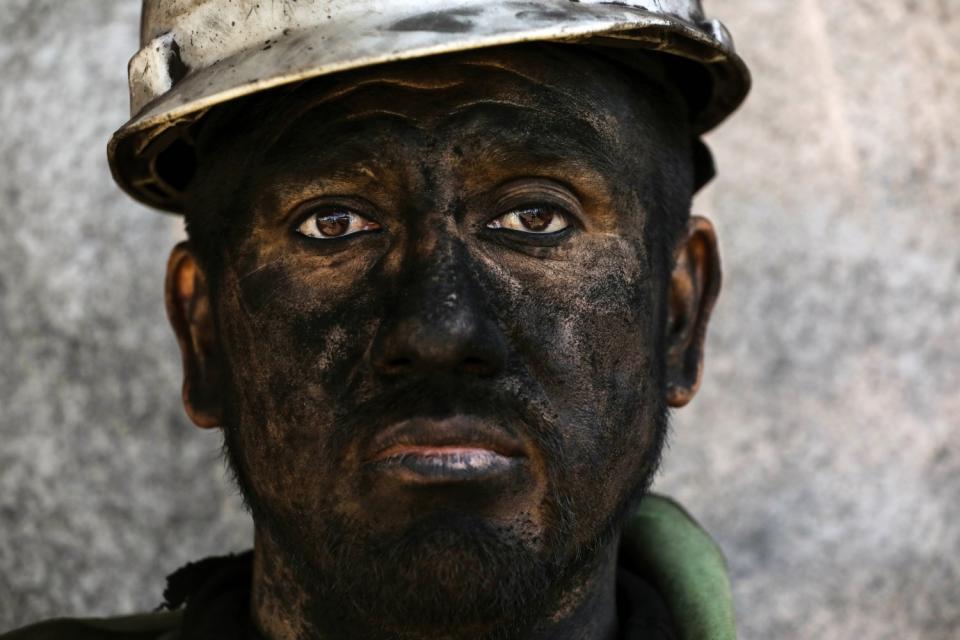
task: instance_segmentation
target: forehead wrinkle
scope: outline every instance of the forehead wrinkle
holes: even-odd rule
[[[525,121],[522,126],[512,126],[509,128],[525,131],[541,132],[546,135],[556,135],[557,127],[542,128],[535,126],[546,119],[556,125],[558,115],[557,110],[546,108],[538,104],[525,104],[516,102],[509,99],[487,98],[481,98],[465,102],[450,110],[442,120],[443,124],[448,124],[446,121],[456,118],[469,118],[472,111],[481,111],[486,108],[497,109],[513,109],[532,116],[532,122]],[[591,130],[596,137],[604,146],[611,142],[605,134],[604,129],[597,126],[593,119],[581,116],[578,112],[566,110],[562,116]]]
[[[340,156],[349,155],[349,151],[363,150],[363,146],[357,147],[357,141],[363,137],[350,132],[339,130],[346,126],[369,125],[395,129],[398,124],[409,130],[423,132],[424,128],[412,117],[404,113],[383,109],[374,108],[361,112],[341,114],[331,118],[324,118],[322,126],[316,129],[310,128],[311,136],[296,135],[292,144],[281,144],[289,139],[290,133],[295,133],[306,117],[312,117],[316,115],[306,112],[295,121],[288,123],[281,135],[273,136],[264,144],[263,155],[265,164],[274,164],[276,157],[280,157],[279,165],[283,165],[284,156],[290,152],[323,158],[329,154],[322,145],[335,145]],[[371,157],[371,153],[361,153],[365,157]]]
[[[423,80],[411,79],[386,76],[380,76],[345,82],[310,101],[314,105],[328,103],[350,95],[364,88],[380,85],[405,89],[413,92],[418,91],[433,91],[459,87],[464,83],[459,80],[442,82],[437,79]]]
[[[280,167],[282,174],[289,176],[288,180],[295,181],[305,179],[312,183],[322,184],[328,186],[336,186],[342,184],[353,184],[359,177],[376,182],[380,181],[379,175],[366,164],[371,158],[365,158],[364,160],[341,162],[337,162],[332,166],[323,166],[322,162],[315,165],[309,164],[309,160],[297,163],[296,170],[292,171],[285,171],[286,167]],[[322,175],[317,175],[317,170],[323,170]]]
[[[317,95],[305,94],[309,97],[304,98],[305,93],[298,90],[293,92],[286,97],[288,105],[281,115],[279,120],[285,125],[278,136],[309,112],[321,107],[334,105],[339,101],[351,97],[360,90],[380,86],[405,90],[412,93],[434,91],[455,88],[463,84],[459,81],[443,83],[432,81],[425,81],[421,82],[387,77],[377,77],[348,82],[343,82],[324,92]]]
[[[553,83],[544,78],[524,71],[522,61],[481,58],[454,59],[446,63],[436,75],[427,78],[405,75],[409,73],[406,69],[383,69],[379,75],[346,80],[315,96],[298,100],[298,90],[289,96],[292,102],[280,119],[281,126],[272,138],[271,143],[278,139],[305,115],[318,108],[331,107],[356,95],[362,90],[380,87],[412,93],[408,101],[414,107],[423,103],[431,93],[440,93],[462,88],[475,91],[488,84],[493,78],[484,78],[479,82],[468,82],[459,78],[449,79],[449,75],[455,68],[464,68],[498,74],[506,74],[511,78],[513,87],[509,93],[523,95],[529,91],[528,87],[566,98],[575,104],[583,105],[584,99],[582,92],[568,90],[565,83]],[[505,99],[488,99],[480,98],[454,107],[451,114],[456,114],[483,103],[508,105],[533,111],[532,107]],[[404,100],[396,99],[390,108],[370,108],[369,113],[381,113],[407,119],[409,124],[414,125],[414,119],[396,109],[396,105],[404,105]],[[344,121],[357,121],[366,117],[366,111],[345,116]],[[585,118],[578,118],[599,133],[599,128]]]
[[[550,83],[547,79],[529,74],[516,67],[509,66],[507,62],[502,60],[481,60],[465,60],[457,62],[460,66],[471,67],[506,74],[527,84],[535,85],[540,89],[563,95],[574,100],[579,103],[583,101],[583,95],[577,92],[569,91],[560,83]]]
[[[489,99],[479,99],[463,104],[450,112],[441,122],[442,126],[457,133],[468,132],[473,135],[479,132],[483,134],[479,142],[484,154],[499,161],[520,156],[533,157],[553,157],[559,160],[575,160],[571,153],[571,146],[580,153],[575,157],[599,160],[604,168],[618,166],[614,155],[620,147],[591,119],[574,112],[562,114],[574,124],[579,135],[568,135],[572,127],[557,127],[557,112],[538,105],[520,104],[509,100]],[[506,122],[484,111],[498,109],[517,111]],[[526,141],[531,136],[537,137],[539,145],[538,151],[532,154]],[[485,126],[485,121],[494,119],[496,126]],[[472,117],[474,122],[467,123],[461,122]],[[544,122],[552,123],[545,127]]]
[[[574,119],[590,128],[606,144],[616,143],[620,138],[618,133],[621,129],[619,118],[614,112],[625,106],[634,109],[632,103],[624,103],[626,96],[618,91],[611,93],[610,81],[615,79],[604,75],[604,89],[598,97],[598,69],[591,58],[580,55],[567,62],[568,75],[558,78],[549,75],[528,72],[523,63],[524,59],[467,59],[458,61],[457,65],[506,75],[500,77],[503,87],[508,89],[510,96],[521,96],[534,105],[533,110],[543,104],[546,108],[540,108],[541,114],[548,117],[556,117],[554,111],[562,107],[565,116]],[[496,81],[496,76],[485,78],[485,82]],[[499,99],[505,104],[510,100]],[[613,98],[608,104],[604,101]]]
[[[381,118],[388,120],[393,119],[399,120],[413,128],[419,130],[423,130],[422,124],[418,123],[416,118],[402,112],[386,109],[372,108],[365,111],[354,113],[349,113],[331,120],[331,128],[335,128],[337,124],[346,123],[352,124],[366,120],[375,120]]]
[[[268,157],[261,166],[261,180],[253,198],[257,202],[256,207],[270,210],[283,208],[282,203],[296,201],[309,194],[353,192],[360,186],[363,194],[372,195],[383,181],[384,171],[389,175],[390,167],[381,163],[381,159],[370,153],[351,154],[347,157],[319,152],[306,146],[293,154]]]
[[[546,115],[545,111],[533,105],[525,104],[506,99],[488,98],[481,98],[467,101],[449,110],[446,119],[466,115],[475,108],[481,108],[486,106],[512,108],[525,111],[537,112],[541,115]]]
[[[380,86],[405,90],[411,93],[441,91],[459,87],[464,84],[461,80],[442,82],[435,80],[415,80],[385,76],[381,76],[344,83],[325,92],[305,99],[299,88],[286,96],[286,106],[272,119],[279,124],[266,138],[262,147],[265,151],[271,148],[292,128],[304,117],[318,108],[334,106],[339,101],[350,97],[362,89]],[[377,112],[404,118],[405,114],[387,109],[371,109],[370,114]],[[348,120],[360,120],[362,114],[355,114]]]
[[[522,84],[517,88],[522,90],[524,85],[531,85],[551,93],[564,96],[579,103],[583,101],[583,96],[574,91],[569,91],[559,83],[550,83],[545,79],[523,71],[508,61],[479,58],[448,61],[437,75],[429,78],[404,76],[408,71],[404,69],[379,69],[382,75],[371,76],[345,80],[324,92],[305,100],[296,100],[297,91],[289,97],[295,101],[281,119],[283,125],[275,137],[279,137],[305,114],[319,107],[330,106],[354,96],[362,90],[379,87],[396,89],[411,93],[411,103],[422,102],[426,96],[417,99],[416,94],[420,93],[427,94],[474,87],[476,83],[456,78],[451,80],[448,75],[457,67],[509,75],[514,81],[520,80]],[[488,77],[483,84],[490,81]]]

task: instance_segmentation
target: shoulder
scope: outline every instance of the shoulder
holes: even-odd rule
[[[161,612],[109,618],[73,619],[58,619],[43,622],[1,635],[0,640],[177,640],[182,612],[176,611]]]

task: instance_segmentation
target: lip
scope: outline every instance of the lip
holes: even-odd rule
[[[522,442],[504,429],[474,416],[460,415],[444,419],[410,419],[393,424],[375,436],[368,449],[369,455],[365,457],[366,465],[374,470],[388,472],[402,480],[421,484],[439,482],[477,481],[511,472],[524,462],[526,456]]]

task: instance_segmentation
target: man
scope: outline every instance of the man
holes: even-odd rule
[[[691,196],[713,173],[699,135],[731,112],[747,93],[748,77],[719,23],[704,21],[696,2],[654,2],[655,8],[596,2],[351,3],[158,2],[144,2],[143,49],[130,64],[134,118],[110,142],[111,165],[120,184],[141,201],[185,214],[189,240],[173,249],[165,301],[183,355],[185,411],[199,427],[222,429],[232,469],[255,521],[253,553],[190,564],[169,578],[164,612],[118,620],[50,622],[12,634],[10,638],[732,638],[734,633],[722,558],[702,531],[673,502],[646,496],[667,432],[667,408],[687,404],[699,386],[705,328],[721,282],[716,242],[710,222],[690,216]]]

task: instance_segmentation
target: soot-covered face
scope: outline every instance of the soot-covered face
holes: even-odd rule
[[[485,628],[523,628],[596,563],[624,507],[653,474],[662,442],[667,401],[693,392],[705,314],[702,272],[682,253],[681,292],[671,294],[673,244],[655,241],[670,217],[685,217],[692,188],[688,131],[679,100],[657,84],[633,78],[573,47],[517,47],[389,66],[298,87],[201,136],[200,171],[191,188],[191,216],[218,218],[214,255],[198,258],[189,244],[177,248],[171,260],[168,303],[184,352],[186,406],[198,425],[224,427],[233,465],[256,520],[258,539],[268,540],[296,574],[305,607],[323,608],[330,623],[362,631],[366,620],[392,632],[457,624],[479,637]],[[700,236],[711,260],[713,235]]]

